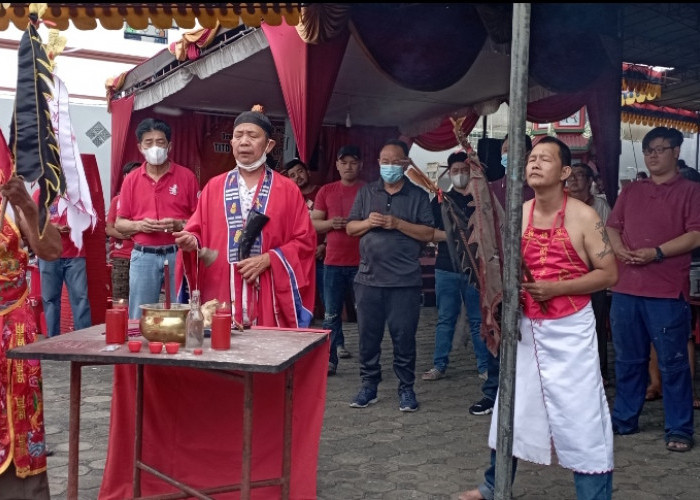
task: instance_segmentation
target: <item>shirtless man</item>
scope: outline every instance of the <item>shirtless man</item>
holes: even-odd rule
[[[590,293],[615,285],[617,278],[616,262],[602,221],[593,208],[568,196],[564,190],[564,183],[571,173],[571,152],[565,144],[553,137],[545,137],[534,148],[528,158],[526,180],[535,192],[535,198],[523,204],[521,253],[535,280],[522,285],[522,318],[520,322],[521,339],[518,343],[513,433],[514,475],[517,458],[550,465],[552,444],[562,466],[573,471],[578,499],[610,499],[612,493],[613,437],[610,417],[599,366],[594,315],[590,302]],[[495,451],[491,451],[491,468],[486,471],[484,482],[476,489],[461,493],[460,500],[493,499],[495,479]],[[493,412],[488,446],[496,448],[498,401]]]

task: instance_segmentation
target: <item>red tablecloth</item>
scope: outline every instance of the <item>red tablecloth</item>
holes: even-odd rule
[[[142,462],[196,488],[240,482],[243,385],[210,372],[191,368],[144,366],[144,397]],[[293,394],[293,420],[290,499],[316,499],[316,475],[319,443],[325,404],[329,342],[325,342],[296,363]],[[108,454],[99,499],[120,499],[132,497],[132,476],[134,447],[136,367],[128,365],[115,365]],[[254,378],[254,392],[252,466],[252,481],[280,476],[282,462],[284,374],[256,374]],[[146,472],[142,472],[142,496],[179,491]],[[255,499],[279,498],[280,487],[254,488],[251,496]],[[238,492],[217,495],[217,499],[238,499]]]

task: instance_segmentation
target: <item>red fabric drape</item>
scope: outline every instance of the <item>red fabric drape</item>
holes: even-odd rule
[[[243,383],[222,377],[215,371],[171,366],[146,366],[144,370],[142,459],[146,463],[195,488],[240,482],[241,467]],[[301,500],[316,498],[318,455],[325,403],[329,341],[303,356],[294,367],[292,419],[292,439],[290,499]],[[106,466],[98,498],[113,500],[133,497],[132,479],[135,427],[135,389],[136,371],[133,365],[115,365]],[[254,377],[252,465],[251,476],[254,481],[277,476],[281,470],[284,381],[284,374],[255,373]],[[142,495],[168,494],[178,490],[148,473],[141,473]],[[251,490],[251,498],[255,500],[281,498],[280,486]],[[215,495],[220,500],[240,499],[240,491]],[[235,336],[231,345],[235,350]]]
[[[620,126],[621,113],[620,102],[621,82],[618,71],[610,71],[601,75],[595,86],[588,92],[586,102],[596,154],[596,164],[604,183],[606,197],[610,205],[614,205],[618,192],[619,168],[619,158],[621,153]]]
[[[579,110],[585,105],[587,95],[584,91],[579,93],[553,95],[540,100],[528,103],[527,108],[527,120],[537,123],[550,123],[562,120],[572,115]]]
[[[268,40],[277,71],[301,160],[308,163],[313,152],[328,104],[346,48],[349,36],[349,31],[330,41],[316,45],[306,44],[300,37],[295,28],[283,23],[278,26],[270,26],[263,23],[262,28]]]
[[[120,135],[119,144],[115,133],[112,139],[113,149],[111,175],[111,192],[113,197],[120,183],[122,165],[132,161],[145,161],[139,151],[135,132],[139,123],[145,118],[157,118],[166,122],[171,127],[171,150],[169,156],[171,160],[192,170],[199,177],[201,187],[212,177],[231,168],[233,164],[229,141],[233,127],[234,117],[217,116],[190,112],[186,112],[179,116],[168,116],[155,113],[150,108],[128,114],[128,123],[123,131],[124,119],[113,114],[112,121],[113,130],[117,126]],[[115,159],[115,148],[119,151],[120,159]]]
[[[106,222],[106,213],[101,181],[97,162],[94,154],[81,154],[85,175],[89,188],[94,209],[97,215],[97,222],[93,230],[85,230],[83,243],[86,251],[86,267],[88,294],[90,305],[92,324],[98,324],[104,323],[108,292],[108,278],[105,248],[106,234],[105,230]],[[70,311],[70,305],[67,306],[62,311]]]
[[[111,158],[110,199],[116,195],[116,189],[119,184],[119,180],[121,176],[121,169],[125,162],[125,150],[127,134],[129,130],[134,101],[134,95],[122,99],[111,101],[111,112],[112,116],[111,125]],[[136,161],[140,158],[138,158],[127,161]]]
[[[412,141],[424,149],[431,151],[442,151],[457,146],[458,142],[453,132],[454,126],[449,118],[445,118],[441,124],[435,129],[427,133],[414,137]],[[474,113],[469,113],[462,124],[462,131],[467,135],[472,131],[480,118],[478,114]]]

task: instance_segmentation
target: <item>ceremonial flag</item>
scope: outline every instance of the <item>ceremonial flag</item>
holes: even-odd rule
[[[28,182],[38,182],[40,191],[38,207],[39,211],[39,234],[43,234],[49,222],[49,208],[53,202],[65,190],[65,181],[61,167],[59,149],[52,123],[47,99],[53,95],[53,77],[49,60],[36,27],[38,16],[32,12],[30,21],[20,42],[18,53],[18,72],[14,113],[11,125],[10,146],[14,157],[16,174]]]

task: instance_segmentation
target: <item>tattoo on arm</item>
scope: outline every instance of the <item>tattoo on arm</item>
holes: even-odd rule
[[[599,259],[601,259],[612,252],[612,249],[608,235],[603,222],[602,221],[598,221],[595,226],[595,229],[600,232],[600,233],[604,246],[601,252],[597,253],[596,256]]]

